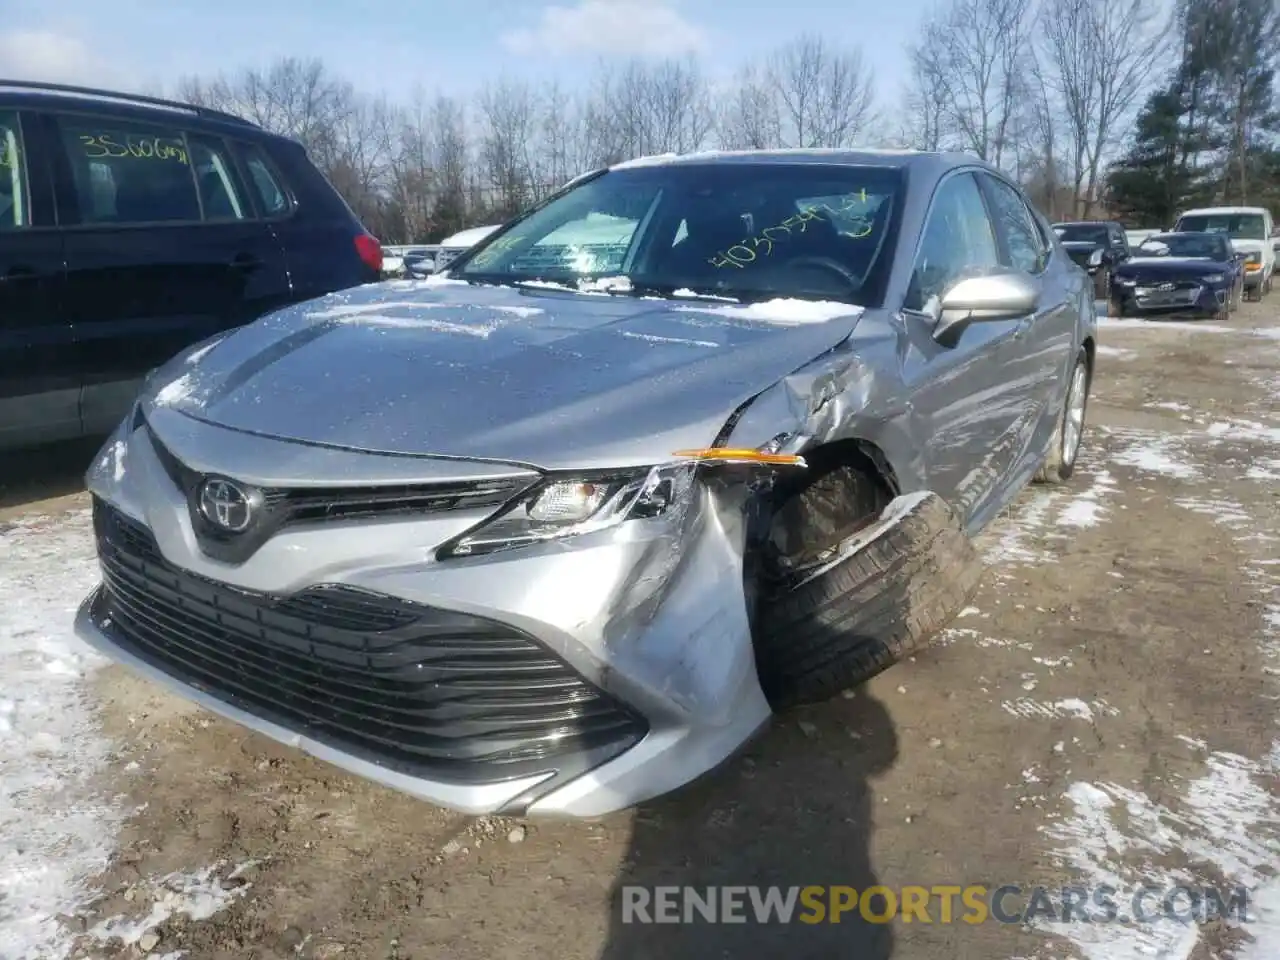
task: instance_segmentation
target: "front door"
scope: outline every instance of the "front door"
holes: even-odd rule
[[[252,207],[225,142],[172,126],[117,119],[59,116],[61,207],[72,214],[65,233],[67,272],[67,312],[75,327],[86,376],[80,406],[86,432],[110,430],[128,410],[143,377],[184,348],[218,332],[247,322],[289,300],[289,283],[281,247]]]
[[[1018,320],[971,323],[954,342],[940,343],[933,337],[935,305],[948,288],[968,271],[1000,267],[1001,252],[992,220],[974,174],[964,171],[945,180],[936,191],[922,235],[902,313],[908,345],[903,359],[903,378],[912,394],[911,403],[931,441],[923,452],[930,488],[949,502],[968,526],[982,524],[1016,453],[1007,434],[1019,412],[1018,387],[1001,370],[1003,354],[1022,326]]]
[[[1023,319],[1014,336],[1004,344],[1000,357],[1002,377],[1010,398],[1021,412],[1008,425],[1014,454],[1008,466],[1012,473],[1005,486],[1033,474],[1059,420],[1067,374],[1074,359],[1076,320],[1080,306],[1074,290],[1064,280],[1072,274],[1048,270],[1051,247],[1019,192],[1004,180],[986,173],[979,176],[985,189],[996,226],[1004,265],[1027,274],[1040,285],[1040,300],[1035,313]]]
[[[62,240],[54,225],[51,187],[45,163],[39,161],[40,132],[32,116],[0,109],[0,449],[74,437],[80,430],[78,402],[81,380],[73,346],[73,333],[62,312],[64,273]]]

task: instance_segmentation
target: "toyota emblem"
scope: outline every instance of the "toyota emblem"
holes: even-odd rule
[[[228,533],[241,533],[249,527],[253,519],[255,510],[255,495],[233,481],[221,478],[208,478],[202,483],[199,494],[199,510],[204,519],[220,531]]]
[[[1172,283],[1161,283],[1157,288],[1158,290],[1163,291],[1172,291],[1176,286]]]

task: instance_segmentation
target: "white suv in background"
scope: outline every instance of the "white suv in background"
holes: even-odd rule
[[[501,224],[470,228],[459,232],[443,240],[439,246],[435,256],[435,270],[439,271],[445,268],[451,261],[498,229]]]
[[[1225,206],[1191,210],[1181,214],[1174,228],[1174,232],[1206,232],[1227,234],[1235,251],[1246,255],[1245,270],[1245,293],[1247,298],[1259,300],[1270,292],[1276,265],[1276,254],[1272,239],[1274,223],[1271,211],[1260,207],[1229,207]]]

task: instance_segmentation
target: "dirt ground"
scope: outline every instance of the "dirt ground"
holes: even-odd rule
[[[144,942],[153,954],[205,960],[492,958],[907,958],[1230,957],[1248,949],[1249,929],[1214,921],[1177,930],[1054,924],[635,925],[620,922],[620,885],[868,885],[1136,883],[1148,878],[1266,885],[1280,861],[1273,753],[1277,690],[1267,642],[1280,625],[1280,297],[1245,306],[1229,325],[1104,324],[1082,461],[1066,488],[1031,488],[979,540],[989,568],[974,605],[928,651],[830,704],[779,717],[773,730],[726,768],[674,796],[592,823],[469,819],[365,783],[194,708],[113,666],[95,675],[101,722],[116,747],[110,786],[140,808],[124,825],[112,866],[96,881],[102,898],[69,924],[84,932],[111,918],[145,916],[164,897],[165,876],[202,867],[221,880],[216,905],[164,919]],[[69,472],[53,460],[5,493],[7,516],[84,508]],[[142,948],[84,934],[79,956],[136,957]]]

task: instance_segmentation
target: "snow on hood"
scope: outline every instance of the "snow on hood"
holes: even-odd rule
[[[661,299],[421,281],[376,284],[343,292],[276,312],[219,340],[193,363],[181,355],[152,377],[143,404],[163,406],[205,421],[264,435],[363,450],[514,462],[548,468],[624,467],[663,462],[674,450],[710,445],[735,408],[849,337],[863,310],[853,305],[782,299],[748,306]]]

